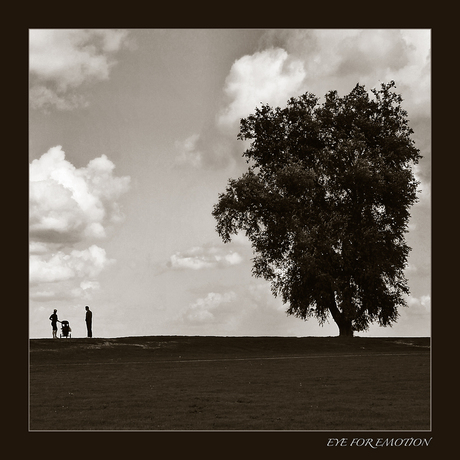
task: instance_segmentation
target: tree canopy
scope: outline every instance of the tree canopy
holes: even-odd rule
[[[421,157],[411,138],[412,131],[400,95],[395,93],[393,81],[369,92],[359,83],[348,95],[340,98],[336,90],[328,92],[323,103],[310,92],[289,100],[285,108],[262,105],[252,114],[241,120],[238,139],[252,141],[243,155],[249,164],[248,170],[238,179],[230,179],[225,192],[220,194],[212,213],[217,222],[216,230],[224,242],[230,241],[233,234],[244,231],[254,250],[253,275],[270,281],[273,294],[287,304],[287,313],[305,320],[314,316],[322,325],[331,316],[338,326],[340,335],[352,336],[354,331],[367,330],[370,324],[377,321],[381,326],[389,326],[397,320],[399,307],[404,306],[409,289],[404,273],[410,249],[405,240],[410,214],[409,209],[417,200],[417,183],[412,169]]]

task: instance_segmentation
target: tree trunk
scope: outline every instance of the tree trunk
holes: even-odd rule
[[[339,337],[353,337],[353,331],[351,321],[352,320],[348,321],[345,320],[338,323],[339,331]]]
[[[339,337],[353,337],[353,332],[351,319],[345,319],[343,313],[338,310],[335,300],[333,296],[331,296],[329,307],[331,313],[334,320],[339,328]]]

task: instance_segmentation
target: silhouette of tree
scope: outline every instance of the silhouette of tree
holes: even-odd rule
[[[287,306],[287,313],[305,320],[313,316],[322,324],[331,316],[338,326],[340,336],[353,336],[353,332],[367,330],[370,324],[377,321],[382,326],[389,326],[398,319],[398,307],[405,305],[404,296],[410,292],[403,272],[410,249],[405,240],[409,217],[409,209],[417,200],[417,182],[411,168],[421,157],[410,136],[413,132],[408,123],[407,112],[401,107],[402,97],[394,92],[395,82],[391,82],[369,92],[359,83],[347,96],[339,97],[336,91],[327,92],[323,104],[311,92],[289,100],[285,108],[273,108],[266,104],[241,121],[238,139],[252,141],[244,156],[249,164],[248,171],[238,179],[230,179],[225,193],[220,194],[212,213],[217,221],[216,230],[224,242],[229,242],[232,235],[244,230],[254,249],[253,275],[270,281],[273,294],[280,297]]]

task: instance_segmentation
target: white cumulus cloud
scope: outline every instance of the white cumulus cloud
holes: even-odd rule
[[[291,58],[283,48],[270,48],[251,55],[243,56],[234,63],[226,80],[224,91],[230,101],[218,116],[218,124],[232,126],[242,118],[247,116],[254,111],[254,108],[262,103],[268,103],[272,105],[284,105],[289,98],[297,95],[301,91],[302,83],[306,75],[303,63],[299,59]]]
[[[36,301],[49,301],[72,298],[88,299],[91,293],[101,287],[96,279],[102,272],[116,261],[107,256],[105,249],[93,243],[106,237],[108,230],[123,219],[118,199],[129,190],[130,177],[118,177],[114,175],[115,165],[104,155],[90,161],[85,167],[77,168],[67,160],[61,146],[56,146],[29,164],[29,280],[31,284],[30,298]],[[42,283],[53,284],[51,289],[42,287]]]
[[[65,159],[65,154],[60,145],[52,148],[38,159],[33,160],[29,169],[30,186],[29,190],[30,210],[29,214],[30,236],[33,241],[71,243],[81,241],[90,238],[100,238],[106,236],[106,227],[121,220],[122,216],[117,199],[129,189],[130,176],[120,177],[114,176],[113,172],[115,165],[104,155],[90,161],[86,167],[77,168]]]

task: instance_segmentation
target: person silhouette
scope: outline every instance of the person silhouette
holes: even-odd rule
[[[50,321],[51,319],[52,332],[52,336],[53,338],[57,338],[57,322],[61,322],[58,320],[57,311],[55,308],[53,313],[49,318]]]
[[[85,320],[87,329],[87,337],[92,337],[92,313],[88,306],[85,306],[86,314]]]

